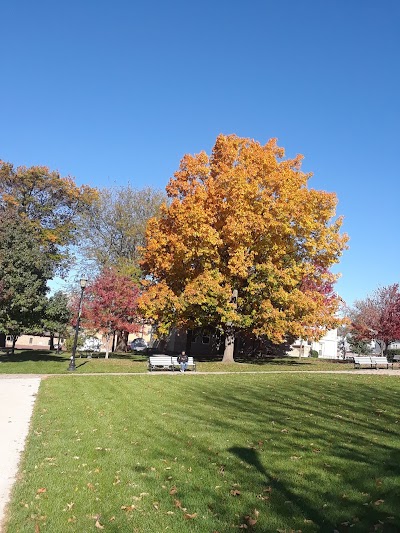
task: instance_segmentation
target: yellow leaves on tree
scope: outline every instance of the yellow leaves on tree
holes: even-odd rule
[[[142,299],[142,307],[160,326],[162,334],[172,325],[188,327],[213,326],[224,329],[230,324],[278,342],[289,334],[306,337],[319,336],[337,323],[335,316],[339,302],[333,291],[334,276],[329,270],[339,259],[346,245],[347,237],[340,234],[341,218],[334,220],[337,201],[335,194],[307,188],[309,176],[301,171],[301,156],[283,161],[284,152],[272,139],[264,146],[250,139],[219,135],[210,157],[204,152],[193,156],[185,155],[178,170],[167,186],[167,192],[171,202],[163,207],[160,218],[149,220],[142,267],[151,280]],[[236,310],[229,302],[233,289],[238,290],[238,306]]]
[[[28,168],[23,166],[15,168],[12,164],[0,161],[0,204],[10,217],[24,218],[31,224],[33,232],[42,243],[57,246],[64,246],[73,242],[75,236],[76,218],[79,213],[94,201],[97,196],[97,191],[87,186],[78,187],[71,177],[61,177],[59,173],[44,166],[35,166]]]

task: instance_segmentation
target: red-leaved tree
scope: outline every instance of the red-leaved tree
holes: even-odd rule
[[[125,276],[112,269],[104,269],[93,282],[88,285],[85,291],[84,305],[82,311],[82,320],[85,326],[102,333],[106,339],[106,357],[107,359],[111,347],[110,345],[116,333],[120,334],[139,331],[140,327],[139,322],[140,319],[137,313],[137,301],[139,294],[139,289],[130,277]]]
[[[374,340],[379,344],[382,354],[391,342],[400,339],[400,299],[399,284],[394,284],[386,287],[379,288],[370,296],[363,300],[356,301],[353,308],[350,311],[350,317],[352,325],[351,332],[354,337],[359,340]]]

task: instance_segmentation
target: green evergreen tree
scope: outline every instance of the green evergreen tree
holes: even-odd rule
[[[0,278],[1,282],[0,289],[0,331],[13,337],[12,353],[14,353],[15,342],[22,332],[36,329],[40,325],[46,303],[47,281],[53,276],[53,270],[51,262],[46,254],[45,250],[36,237],[30,226],[29,230],[23,219],[16,219],[12,210],[1,210],[0,215]]]
[[[60,345],[60,337],[65,336],[68,325],[71,319],[71,312],[68,306],[68,298],[66,294],[61,291],[58,291],[48,299],[44,314],[43,323],[44,329],[50,333],[50,350],[54,349],[54,339],[56,335],[58,336],[57,351],[59,351]]]

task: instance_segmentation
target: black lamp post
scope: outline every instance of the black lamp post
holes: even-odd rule
[[[76,368],[75,363],[75,357],[78,339],[79,331],[79,327],[82,310],[82,306],[84,291],[87,283],[87,279],[83,278],[80,281],[81,291],[79,305],[78,315],[76,324],[74,340],[70,362],[68,369],[68,371],[75,371]]]

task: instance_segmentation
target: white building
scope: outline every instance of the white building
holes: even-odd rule
[[[337,359],[341,356],[338,355],[338,340],[337,329],[328,331],[319,341],[309,341],[302,339],[298,339],[293,343],[291,352],[287,354],[294,357],[308,357],[311,350],[315,350],[318,354],[318,358]]]

